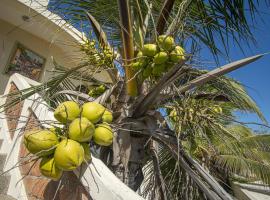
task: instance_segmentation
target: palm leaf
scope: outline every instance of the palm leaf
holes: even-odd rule
[[[160,36],[163,33],[166,25],[166,23],[168,20],[169,16],[174,4],[175,0],[166,0],[163,5],[162,8],[162,9],[158,18],[156,29],[157,32]]]
[[[246,158],[240,157],[236,155],[221,155],[216,158],[216,164],[231,172],[231,173],[241,175],[248,179],[255,180],[253,179],[261,180],[267,184],[270,184],[270,178],[269,173],[270,175],[270,165],[262,162],[257,161],[253,159]]]
[[[92,26],[93,31],[94,29],[95,34],[98,39],[98,40],[102,47],[103,48],[107,47],[111,49],[109,42],[108,43],[106,35],[105,33],[100,25],[94,17],[88,12],[86,12],[88,18]]]

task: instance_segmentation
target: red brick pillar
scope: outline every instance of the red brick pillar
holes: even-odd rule
[[[18,124],[19,118],[20,117],[23,105],[23,101],[21,101],[11,107],[9,107],[6,109],[5,110],[5,114],[7,119],[7,123],[11,139],[13,139],[16,128]],[[9,94],[13,94],[19,92],[19,91],[15,84],[12,81],[11,86],[9,92]],[[17,97],[13,96],[7,96],[6,101],[6,103],[9,103]]]

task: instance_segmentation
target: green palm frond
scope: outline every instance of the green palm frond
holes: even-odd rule
[[[197,92],[204,93],[209,93],[213,95],[213,96],[218,95],[222,95],[227,98],[229,102],[227,105],[229,105],[236,109],[239,109],[243,111],[253,112],[257,114],[265,123],[266,121],[263,115],[258,107],[254,101],[248,94],[244,87],[238,82],[234,80],[231,78],[224,76],[220,76],[197,89]],[[189,72],[186,73],[186,77],[182,78],[179,84],[185,84],[188,80],[193,79],[206,73],[208,72],[205,70],[200,70],[192,68],[191,68]],[[195,93],[196,95],[196,90]]]
[[[36,93],[40,94],[43,99],[47,102],[50,107],[57,107],[58,103],[66,100],[69,98],[64,94],[54,95],[63,90],[75,90],[74,79],[77,82],[82,82],[82,80],[86,81],[90,83],[98,83],[99,81],[93,78],[94,73],[91,69],[91,65],[90,67],[88,63],[83,63],[75,68],[69,69],[63,67],[59,65],[54,61],[55,66],[57,70],[53,71],[54,76],[48,80],[38,85],[34,86],[15,92],[9,94],[6,96],[12,96],[13,100],[2,105],[0,107],[6,109],[13,106],[22,101],[30,97]]]
[[[249,180],[256,181],[260,180],[269,185],[270,183],[270,167],[269,162],[267,163],[248,158],[242,157],[240,157],[236,155],[221,155],[215,158],[216,161],[215,164],[228,171],[233,174],[236,174],[244,177]]]
[[[167,199],[177,200],[180,199],[188,199],[201,200],[206,198],[200,191],[197,186],[183,169],[179,166],[178,161],[174,158],[172,156],[166,149],[160,146],[158,153],[158,157],[160,161],[160,167],[162,176],[164,181],[163,183],[166,189]],[[154,197],[155,199],[159,199],[159,195],[156,192],[160,186],[155,184],[154,169],[153,162],[149,161],[144,167],[144,173],[145,179],[140,190],[143,197]]]
[[[253,42],[254,40],[252,33],[250,29],[250,25],[246,19],[249,12],[254,18],[254,15],[257,11],[258,1],[255,2],[251,0],[245,1],[240,0],[232,1],[215,0],[205,1],[201,0],[197,1],[190,0],[186,1],[175,0],[169,16],[165,18],[166,25],[165,29],[170,27],[169,32],[174,34],[181,41],[186,41],[190,40],[191,42],[203,45],[209,48],[217,60],[217,54],[224,52],[220,49],[225,49],[225,54],[228,54],[229,50],[228,45],[228,40],[233,39],[240,48],[240,42],[244,40],[246,42]],[[85,22],[87,21],[86,17],[84,13],[85,10],[92,14],[103,27],[109,37],[109,41],[114,41],[115,44],[120,44],[121,38],[120,40],[119,19],[117,1],[103,0],[59,0],[51,2],[49,8],[64,17],[73,24]],[[139,0],[135,1],[130,1],[135,10],[137,10],[144,19],[147,15],[148,7],[146,3],[153,5],[152,13],[147,32],[150,38],[154,38],[155,31],[153,31],[153,28],[160,24],[160,19],[164,19],[164,14],[160,13],[164,5],[164,1],[156,0]],[[217,45],[221,40],[222,46]],[[140,8],[137,7],[139,2]]]

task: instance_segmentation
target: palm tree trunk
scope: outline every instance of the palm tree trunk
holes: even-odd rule
[[[140,186],[143,180],[143,175],[142,168],[145,163],[145,157],[146,157],[144,148],[147,142],[147,137],[143,136],[139,136],[129,131],[123,130],[119,130],[117,133],[113,143],[113,157],[112,170],[117,177],[121,180],[133,190],[136,191]]]

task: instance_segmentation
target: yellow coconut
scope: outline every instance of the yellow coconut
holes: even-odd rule
[[[86,118],[92,122],[92,123],[96,123],[100,121],[102,116],[104,113],[106,109],[105,107],[98,103],[94,102],[89,102],[84,104],[83,103],[82,110],[82,116]]]
[[[56,146],[59,143],[57,135],[53,132],[48,130],[31,130],[33,131],[26,132],[24,135],[24,143],[27,149],[30,153],[35,154],[38,156],[44,156],[49,155],[53,153]]]
[[[142,52],[144,56],[147,56],[152,57],[156,55],[157,51],[157,45],[153,44],[145,44],[142,49]]]
[[[90,161],[92,159],[90,150],[90,146],[89,143],[81,143],[82,147],[83,145],[84,151],[84,157],[85,161]]]
[[[167,53],[165,52],[161,52],[157,53],[154,57],[153,62],[156,64],[161,64],[165,63],[168,59],[169,58]]]
[[[56,181],[60,179],[63,171],[57,167],[56,167],[54,159],[54,157],[43,157],[40,163],[40,170],[41,174],[51,179]]]
[[[113,134],[112,130],[109,125],[105,124],[100,124],[95,130],[94,136],[93,137],[93,141],[97,144],[103,146],[108,146],[112,144],[113,140]]]
[[[176,46],[174,50],[171,52],[169,56],[171,61],[175,62],[175,63],[179,62],[183,60],[185,60],[185,56],[184,53],[185,55],[185,50],[181,47],[180,46]]]
[[[107,110],[106,109],[102,117],[102,122],[111,123],[113,120],[113,116],[111,112]]]
[[[95,126],[86,118],[84,117],[80,117],[82,118],[77,118],[70,123],[68,131],[69,137],[71,139],[80,142],[85,142],[90,141],[93,135],[95,130]]]
[[[65,139],[61,141],[57,147],[54,154],[55,163],[57,167],[63,170],[70,171],[75,169],[79,166],[80,166],[84,159],[84,150],[83,146],[79,143],[73,140],[69,139]]]
[[[54,114],[55,120],[56,118],[59,122],[64,123],[71,121],[78,117],[80,113],[80,108],[78,104],[76,102],[72,101],[67,101],[62,103],[55,109]]]
[[[161,49],[163,49],[167,51],[171,51],[174,47],[175,43],[174,42],[174,38],[170,36],[162,35],[161,34],[158,38],[158,42]]]
[[[153,67],[152,73],[154,76],[158,76],[162,75],[162,74],[166,69],[166,68],[165,64],[155,64]]]
[[[174,109],[170,112],[169,116],[175,121],[177,121],[179,117],[177,113],[176,109]]]
[[[213,106],[212,110],[216,113],[221,114],[223,111],[223,109],[219,106]]]
[[[98,63],[102,60],[101,59],[100,55],[96,53],[97,54],[93,54],[91,58],[93,61],[93,62]]]

